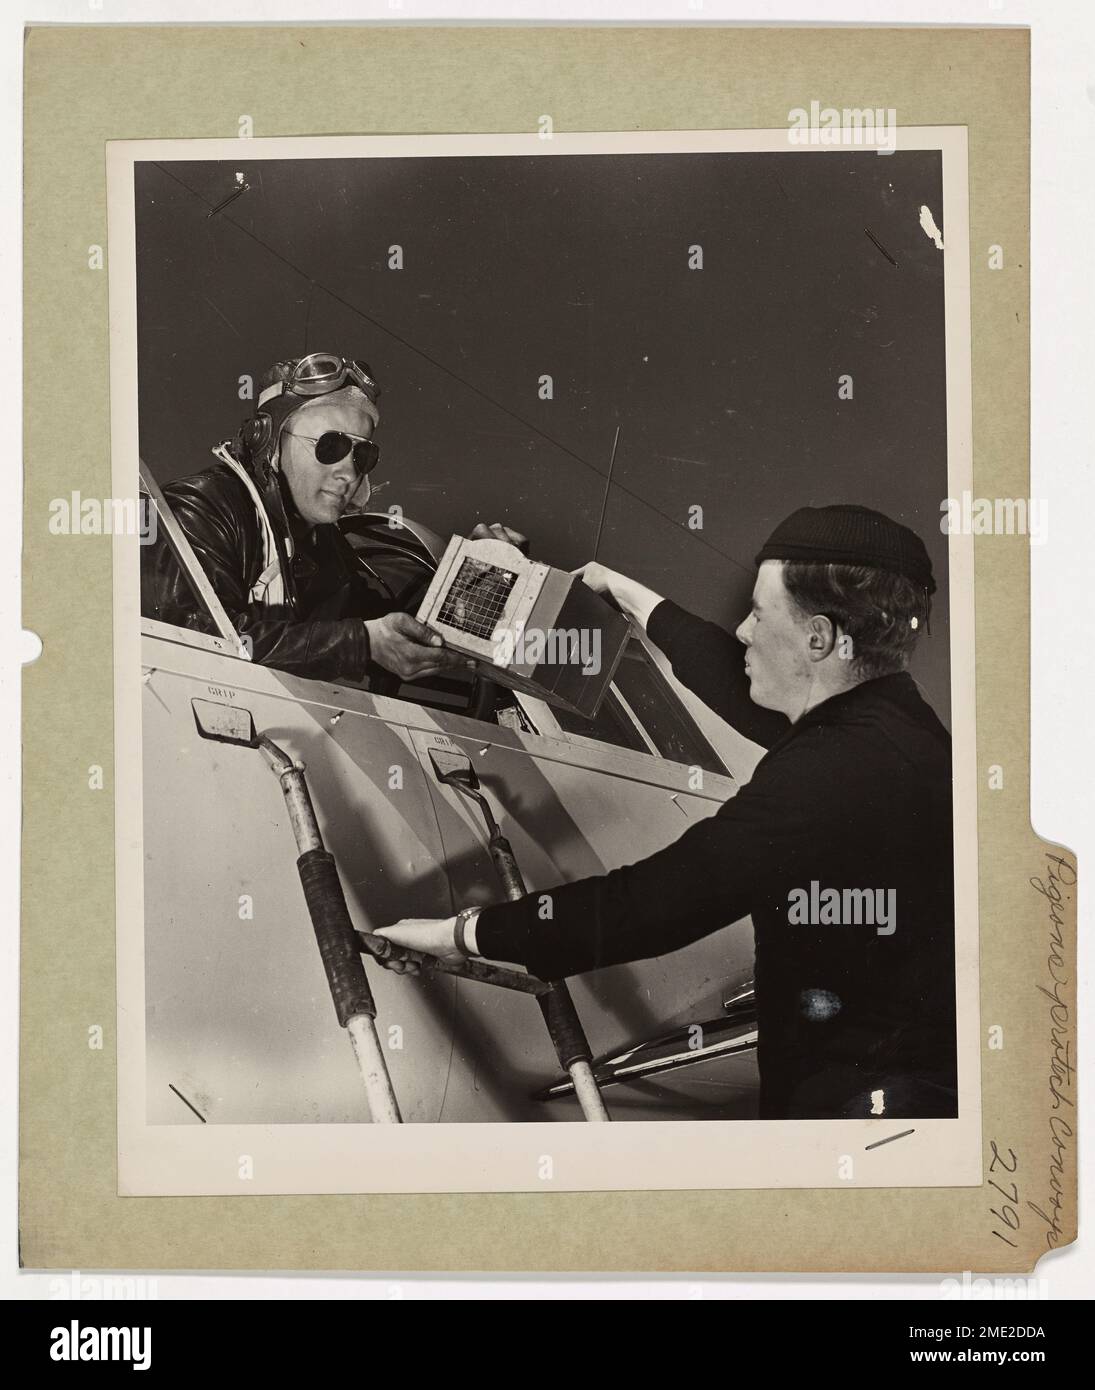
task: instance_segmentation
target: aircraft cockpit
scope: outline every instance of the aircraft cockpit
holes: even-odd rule
[[[591,719],[491,680],[483,671],[408,683],[382,672],[359,685],[303,678],[248,660],[203,573],[192,574],[211,617],[206,633],[146,619],[142,622],[145,954],[149,1123],[360,1123],[371,1119],[350,1052],[341,1045],[297,876],[296,825],[256,747],[278,750],[281,782],[305,769],[316,834],[336,865],[353,931],[363,940],[403,916],[439,917],[499,899],[497,867],[469,788],[511,850],[528,891],[606,871],[659,849],[718,808],[747,779],[762,751],[720,720],[676,680],[663,655],[637,630],[628,634],[610,685]],[[746,1118],[756,1091],[751,927],[747,919],[667,956],[609,968],[567,982],[587,1038],[595,1078],[613,1119]],[[384,1055],[404,1122],[581,1119],[579,1087],[562,1067],[529,993],[436,973],[416,980],[369,968],[378,1025],[395,1021],[407,1045]],[[340,523],[368,580],[401,609],[414,613],[436,570],[446,542],[415,522],[380,513],[350,516]],[[466,767],[466,784],[438,773],[445,759]],[[219,739],[208,726],[245,732]]]

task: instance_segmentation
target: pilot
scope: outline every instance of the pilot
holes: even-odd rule
[[[365,510],[371,491],[369,476],[380,455],[372,436],[379,423],[379,388],[367,364],[322,351],[278,363],[262,379],[255,414],[241,425],[236,441],[224,441],[213,449],[216,465],[164,487],[164,494],[228,614],[255,661],[304,676],[362,682],[372,665],[408,681],[471,664],[443,647],[442,639],[406,612],[391,611],[392,598],[372,587],[336,523],[345,515]],[[142,548],[141,605],[144,616],[204,631],[215,631],[160,528],[155,544]],[[524,537],[504,526],[478,524],[472,538],[491,537],[524,546]]]
[[[676,677],[732,723],[742,664],[753,704],[782,715],[782,730],[738,794],[659,853],[607,873],[438,921],[404,920],[379,932],[393,942],[456,962],[468,955],[518,963],[547,981],[676,950],[751,913],[755,940],[761,1118],[947,1117],[957,1114],[951,740],[908,672],[909,658],[928,621],[935,584],[926,547],[910,529],[871,509],[844,505],[799,509],[777,527],[760,551],[750,614],[732,636],[622,575],[593,563],[581,570],[585,582],[617,603],[669,657]]]

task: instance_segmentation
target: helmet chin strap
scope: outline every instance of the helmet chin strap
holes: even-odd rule
[[[276,513],[291,537],[297,531],[310,528],[311,524],[302,516],[294,500],[290,483],[278,467],[271,470],[268,491],[272,494]]]
[[[359,480],[354,490],[351,494],[344,515],[350,515],[362,513],[367,509],[373,490],[368,474],[364,474]],[[361,493],[365,493],[363,497],[358,498]]]
[[[299,515],[293,502],[287,481],[283,479],[280,468],[277,464],[277,449],[264,467],[265,480],[261,487],[264,504],[274,524],[274,533],[285,590],[291,601],[295,601],[298,596],[290,562],[295,550],[292,527],[290,521],[290,508],[294,515]]]

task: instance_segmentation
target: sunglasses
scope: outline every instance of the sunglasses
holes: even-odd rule
[[[372,440],[350,435],[341,431],[327,431],[317,438],[286,431],[291,437],[301,439],[313,444],[315,458],[321,465],[334,466],[352,453],[354,466],[359,475],[366,475],[374,469],[379,460],[380,453],[379,448]]]

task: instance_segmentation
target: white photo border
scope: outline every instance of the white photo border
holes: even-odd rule
[[[139,556],[136,536],[114,537],[115,766],[118,1020],[118,1190],[120,1196],[479,1192],[975,1186],[982,1183],[973,537],[949,536],[951,677],[954,772],[956,967],[958,1002],[959,1117],[893,1123],[898,1142],[884,1143],[877,1121],[638,1121],[614,1125],[511,1123],[404,1125],[148,1125],[144,1105],[145,1026]],[[793,145],[784,130],[626,132],[538,135],[354,136],[109,142],[107,146],[113,496],[136,500],[138,435],[134,164],[143,161],[449,157],[726,152],[825,154],[848,146]],[[941,152],[946,227],[945,288],[948,496],[972,489],[972,406],[967,135],[965,127],[898,127],[897,149]],[[240,1155],[252,1158],[251,1179],[240,1178]],[[853,1178],[842,1177],[842,1158],[854,1154]],[[545,1154],[552,1155],[551,1180],[543,1178]]]

